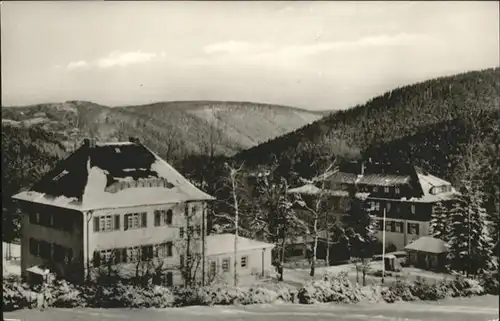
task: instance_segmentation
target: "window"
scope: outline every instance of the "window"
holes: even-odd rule
[[[390,191],[390,187],[384,187],[384,191],[385,193],[389,193]]]
[[[154,225],[157,226],[161,226],[172,225],[173,217],[173,212],[172,208],[167,210],[155,210],[154,213],[155,217],[155,221]]]
[[[223,272],[227,272],[229,271],[230,259],[228,258],[222,260],[222,268]]]
[[[392,210],[391,209],[391,203],[387,202],[386,205],[387,212],[388,211]]]
[[[35,256],[39,256],[39,243],[36,239],[30,238],[29,240],[29,244],[30,254],[34,255]]]
[[[395,222],[395,232],[402,233],[403,231],[403,222]]]
[[[415,235],[419,235],[419,224],[417,223],[408,223],[407,229],[408,227],[408,233],[411,234]]]
[[[153,246],[151,245],[146,245],[148,246],[143,246],[141,250],[141,260],[143,261],[147,261],[153,258]]]
[[[378,211],[380,210],[380,203],[378,202],[373,203],[375,204],[375,210]]]
[[[248,260],[248,256],[244,256],[242,257],[241,258],[241,266],[242,268],[247,267]]]
[[[385,228],[386,226],[385,230],[388,232],[393,232],[394,230],[394,222],[392,221],[387,221],[386,219],[386,224]]]
[[[132,229],[143,228],[147,227],[147,214],[148,213],[144,212],[142,213],[138,213],[126,214],[125,217],[125,230]]]
[[[173,286],[173,273],[171,272],[167,272],[166,275],[166,285],[169,286]]]
[[[400,189],[401,188],[397,187],[395,189],[395,194],[398,195],[400,194]]]
[[[378,192],[378,187],[376,186],[374,187],[373,188],[373,192]]]
[[[184,229],[185,228],[181,227],[179,229],[179,236],[180,238],[184,238]]]
[[[160,258],[169,257],[173,256],[172,247],[173,249],[173,243],[171,242],[166,242],[168,243],[163,243],[156,246],[156,252],[157,252],[156,256]]]
[[[416,205],[411,205],[411,213],[414,214],[415,214],[416,211],[415,206]]]
[[[127,262],[138,262],[140,257],[140,248],[138,247],[130,247],[132,248],[127,248],[127,253],[126,258],[127,256]]]
[[[120,215],[116,214],[118,215],[108,215],[98,216],[94,217],[94,232],[107,232],[120,229]]]

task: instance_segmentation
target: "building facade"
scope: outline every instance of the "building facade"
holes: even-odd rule
[[[433,210],[438,201],[446,204],[455,200],[458,193],[450,183],[431,174],[420,168],[408,164],[384,163],[372,162],[370,158],[367,162],[350,162],[341,164],[336,171],[328,173],[325,177],[327,192],[331,194],[334,200],[349,197],[349,190],[354,191],[356,196],[364,201],[371,214],[376,217],[377,225],[376,238],[382,242],[383,218],[385,213],[385,227],[386,247],[390,250],[396,251],[403,250],[405,246],[420,237],[429,235],[430,221]],[[349,210],[348,206],[342,210],[332,209],[332,212],[339,212],[340,216],[348,214]]]
[[[205,257],[206,217],[207,203],[214,198],[195,187],[171,166],[137,140],[132,139],[128,142],[106,143],[98,144],[85,139],[84,145],[60,163],[29,190],[13,196],[20,204],[23,212],[21,248],[21,274],[28,280],[38,278],[28,271],[47,268],[58,276],[80,282],[86,279],[94,279],[110,271],[124,277],[133,277],[152,275],[168,285],[185,283],[187,267],[196,266],[190,262],[198,260],[194,274],[201,274],[197,281],[204,280],[206,266]]]
[[[209,235],[207,238],[207,249],[208,279],[210,282],[234,284],[235,266],[236,262],[237,285],[249,285],[261,279],[270,277],[273,269],[272,264],[272,251],[275,245],[238,236],[237,241],[237,253],[235,257],[234,246],[235,234],[220,234],[216,235]]]

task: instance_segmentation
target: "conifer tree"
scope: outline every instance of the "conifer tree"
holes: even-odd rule
[[[448,234],[448,242],[449,250],[447,258],[448,258],[448,268],[451,270],[465,272],[468,258],[468,220],[467,211],[464,207],[464,203],[460,201],[455,203],[454,203],[450,213],[450,228]]]
[[[438,202],[434,207],[431,217],[430,228],[430,234],[434,237],[442,240],[448,242],[449,231],[450,229],[449,210],[442,202]]]
[[[448,240],[450,251],[448,255],[449,261],[449,267],[454,270],[466,272],[467,275],[471,274],[475,275],[480,274],[492,267],[492,255],[493,241],[489,234],[489,231],[486,211],[482,205],[482,196],[480,191],[474,188],[470,183],[466,183],[462,191],[462,196],[459,202],[455,203],[450,215],[451,222]]]

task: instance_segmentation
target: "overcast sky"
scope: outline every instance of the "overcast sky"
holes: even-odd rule
[[[178,100],[230,100],[274,103],[313,109],[333,109],[346,108],[396,87],[438,76],[499,66],[499,9],[497,1],[481,2],[195,2],[6,2],[1,3],[2,105],[20,105],[71,100],[88,100],[107,105],[123,105]]]

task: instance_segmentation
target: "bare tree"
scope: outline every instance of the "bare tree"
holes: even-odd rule
[[[312,204],[308,204],[303,198],[300,194],[296,194],[296,203],[298,204],[312,214],[313,218],[313,239],[314,237],[313,253],[311,263],[311,267],[310,276],[315,276],[315,271],[317,256],[318,239],[320,228],[320,219],[324,213],[326,216],[328,212],[327,206],[328,192],[326,187],[327,175],[335,166],[335,162],[332,162],[317,179],[321,182],[319,190],[313,197],[311,197]]]

